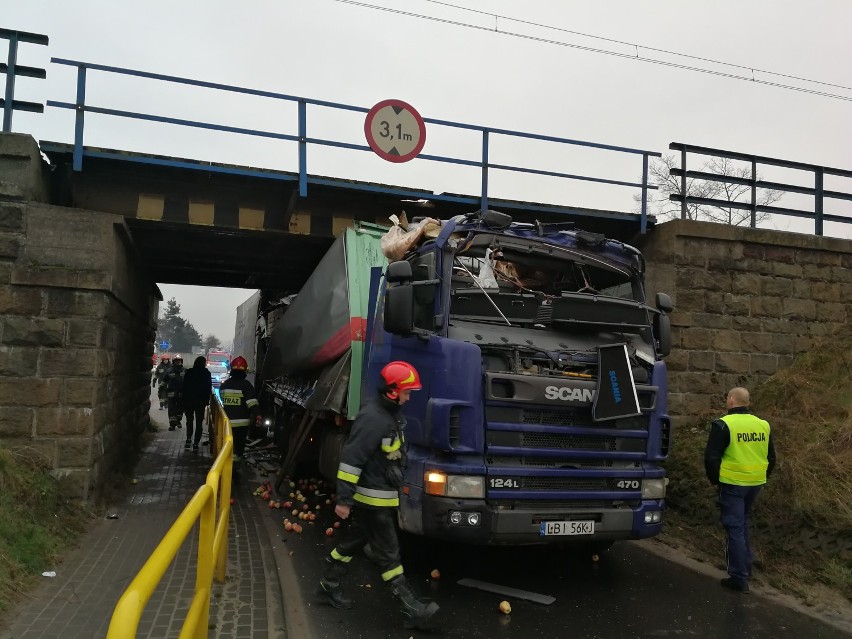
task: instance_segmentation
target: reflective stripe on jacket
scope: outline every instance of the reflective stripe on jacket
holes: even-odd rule
[[[733,485],[746,486],[762,485],[766,483],[768,464],[770,428],[769,423],[753,415],[745,413],[732,413],[720,418],[727,426],[730,432],[730,442],[723,455],[719,475],[720,482]]]
[[[388,478],[390,466],[401,466],[404,460],[403,441],[404,419],[396,403],[380,397],[362,408],[355,420],[341,453],[341,461],[337,475],[337,491],[340,503],[346,505],[360,504],[373,507],[399,507],[398,487],[390,483]],[[398,474],[400,469],[394,469]]]
[[[253,385],[245,379],[232,376],[220,385],[220,395],[225,412],[233,428],[250,426],[251,410],[259,405]]]

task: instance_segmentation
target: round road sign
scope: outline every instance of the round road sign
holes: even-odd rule
[[[395,99],[389,99],[380,102],[370,109],[365,119],[364,128],[366,138],[372,150],[383,159],[397,163],[406,162],[416,157],[424,147],[426,138],[425,124],[419,113],[410,105],[403,101]]]

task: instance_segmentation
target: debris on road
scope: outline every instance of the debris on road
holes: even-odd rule
[[[545,605],[550,605],[556,601],[555,597],[527,591],[499,585],[474,579],[465,578],[458,581],[458,585],[474,588],[495,594],[499,594],[517,599],[521,599]]]

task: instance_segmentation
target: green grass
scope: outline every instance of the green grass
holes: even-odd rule
[[[59,554],[82,530],[89,519],[76,501],[66,498],[62,483],[53,478],[45,467],[26,449],[11,451],[0,445],[0,537],[0,611],[5,609],[32,584],[34,577],[46,570],[54,569]]]
[[[814,598],[813,588],[829,587],[852,603],[852,553],[835,553],[815,542],[820,535],[852,539],[852,366],[852,328],[847,327],[807,353],[759,387],[751,389],[753,412],[770,422],[779,463],[756,504],[753,526],[758,572],[767,583],[808,600]],[[703,453],[712,416],[676,431],[672,453],[667,464],[670,480],[668,522],[665,535],[722,563],[723,534],[715,504],[715,492],[704,476]]]

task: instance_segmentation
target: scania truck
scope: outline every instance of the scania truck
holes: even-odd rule
[[[666,477],[661,464],[669,453],[670,436],[664,356],[669,353],[671,298],[659,293],[652,307],[644,297],[644,258],[633,246],[560,223],[515,223],[507,214],[485,210],[443,221],[438,232],[389,265],[380,251],[381,228],[363,224],[341,234],[298,295],[284,307],[275,293],[253,298],[264,332],[258,340],[257,371],[264,402],[284,434],[287,453],[281,473],[289,472],[302,454],[313,454],[324,476],[335,477],[340,448],[361,403],[374,396],[379,370],[390,361],[405,360],[418,368],[423,386],[404,407],[406,467],[399,512],[400,528],[415,534],[480,544],[519,544],[582,541],[605,547],[617,540],[651,537],[660,531],[665,509]]]

